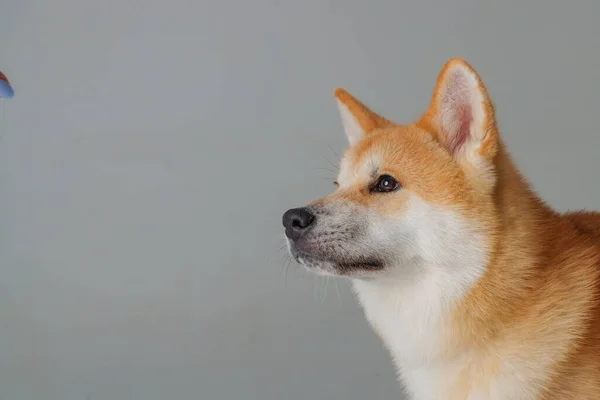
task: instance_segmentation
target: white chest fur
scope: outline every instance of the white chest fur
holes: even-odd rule
[[[459,283],[442,273],[443,270],[429,267],[429,273],[418,284],[403,282],[384,282],[354,281],[354,287],[369,322],[388,348],[396,365],[403,385],[414,400],[473,400],[536,399],[536,384],[532,385],[542,371],[532,371],[525,360],[511,350],[506,353],[500,350],[483,353],[469,350],[449,360],[443,357],[442,345],[452,338],[447,319],[448,312],[452,298],[456,298]]]

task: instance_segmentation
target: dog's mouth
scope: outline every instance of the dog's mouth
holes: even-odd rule
[[[356,273],[373,272],[384,270],[384,264],[382,260],[373,257],[371,258],[363,257],[355,259],[341,255],[331,255],[321,254],[317,255],[309,252],[298,250],[292,243],[290,246],[290,253],[297,262],[313,272],[340,275],[355,275]]]
[[[369,260],[349,262],[341,262],[336,264],[338,268],[343,271],[362,270],[378,271],[384,268],[384,264],[380,260],[370,259]]]

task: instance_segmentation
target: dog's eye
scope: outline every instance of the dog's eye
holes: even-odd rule
[[[375,192],[392,192],[398,189],[400,185],[394,178],[388,175],[381,175],[372,189]]]
[[[335,187],[339,187],[339,183],[336,181],[333,182],[333,183]]]

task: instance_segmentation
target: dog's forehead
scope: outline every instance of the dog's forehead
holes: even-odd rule
[[[381,147],[370,143],[370,146],[359,151],[358,149],[350,149],[345,155],[341,162],[338,178],[338,183],[342,186],[348,186],[356,182],[369,180],[376,176],[383,161],[384,154]]]
[[[400,168],[418,159],[422,161],[427,158],[426,153],[436,153],[441,151],[441,147],[429,133],[414,126],[399,126],[394,129],[377,133],[357,143],[347,150],[341,162],[337,181],[342,187],[374,179],[382,169],[390,169]]]

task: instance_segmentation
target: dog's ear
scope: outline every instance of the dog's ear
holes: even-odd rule
[[[489,160],[496,154],[499,145],[493,106],[481,79],[475,70],[464,60],[457,58],[453,58],[446,63],[439,75],[429,108],[418,123],[422,127],[434,133],[441,144],[460,161],[475,161],[485,159]]]
[[[334,92],[340,114],[345,132],[350,144],[354,144],[361,139],[377,128],[381,128],[393,126],[393,123],[378,115],[372,111],[342,88],[337,88]]]

